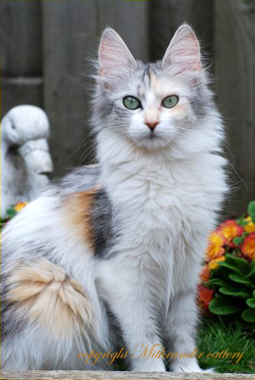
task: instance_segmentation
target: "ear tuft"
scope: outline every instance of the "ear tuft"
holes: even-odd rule
[[[199,43],[193,30],[189,25],[185,24],[180,26],[174,35],[167,49],[162,62],[162,68],[167,69],[169,68],[174,75],[179,75],[181,74],[186,75],[187,78],[197,78],[202,70],[202,66],[201,59]]]
[[[107,87],[112,87],[114,83],[118,80],[122,80],[130,74],[130,71],[136,68],[137,64],[133,56],[120,36],[112,28],[107,28],[103,33],[100,44],[99,49],[99,75],[105,84],[107,84]]]

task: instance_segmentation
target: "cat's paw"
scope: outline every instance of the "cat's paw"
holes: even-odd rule
[[[141,359],[133,362],[132,371],[143,372],[164,372],[166,371],[165,364],[159,359],[152,359],[150,360],[146,359]]]
[[[213,368],[209,368],[211,369],[202,370],[202,372],[209,373],[215,373],[215,370]]]
[[[183,373],[214,373],[214,371],[211,367],[211,369],[207,369],[205,370],[201,369],[196,361],[194,361],[187,363],[188,362],[182,363],[174,363],[172,366],[171,370],[172,372]]]

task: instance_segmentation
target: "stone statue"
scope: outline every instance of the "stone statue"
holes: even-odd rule
[[[49,136],[49,121],[44,111],[37,107],[29,105],[23,105],[12,108],[4,117],[1,123],[1,216],[4,217],[9,206],[18,202],[29,202],[36,198],[39,194],[41,189],[49,182],[48,174],[52,172],[53,166],[50,154],[47,140]]]

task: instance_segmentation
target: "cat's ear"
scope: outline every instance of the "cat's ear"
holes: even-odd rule
[[[133,56],[126,45],[117,32],[110,28],[107,28],[103,33],[100,44],[99,49],[99,76],[104,83],[105,87],[110,88],[114,87],[114,83],[122,80],[130,75],[130,71],[134,70],[138,66]]]
[[[199,43],[194,32],[191,27],[186,24],[181,25],[174,35],[167,49],[162,62],[162,68],[166,69],[170,69],[172,74],[175,75],[182,74],[191,80],[197,79],[202,71],[202,67],[200,49]]]

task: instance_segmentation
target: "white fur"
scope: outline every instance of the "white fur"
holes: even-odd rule
[[[179,294],[196,288],[200,263],[206,247],[206,237],[215,226],[215,212],[219,207],[225,187],[222,169],[225,163],[224,159],[205,151],[194,154],[187,159],[173,159],[169,148],[160,154],[149,152],[140,154],[118,138],[113,142],[114,137],[101,133],[99,137],[99,156],[103,166],[103,183],[110,195],[112,203],[119,209],[121,223],[124,223],[124,235],[113,249],[118,253],[112,261],[100,262],[96,270],[102,282],[102,294],[113,308],[122,325],[126,327],[124,337],[131,351],[139,343],[152,345],[160,342],[158,329],[165,325],[165,339],[171,339],[172,330],[178,330],[178,334],[173,352],[192,352],[195,344],[190,335],[190,322],[196,313],[193,297],[177,299]],[[133,370],[162,370],[162,362],[158,359],[146,360],[142,359],[134,361]],[[192,371],[197,366],[186,359],[182,364],[183,370]],[[178,362],[173,368],[179,368]]]

